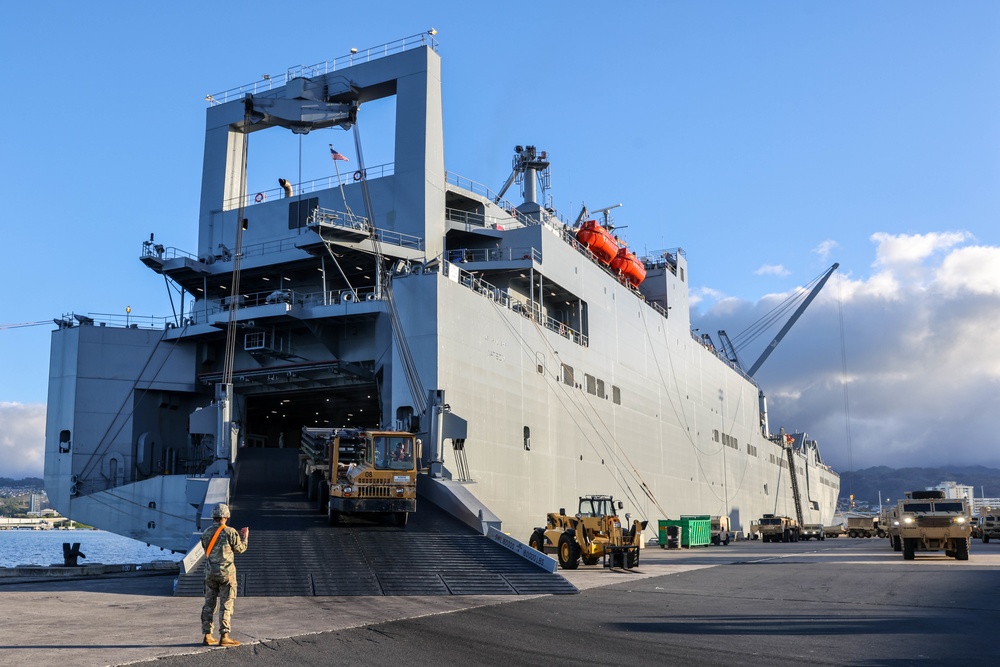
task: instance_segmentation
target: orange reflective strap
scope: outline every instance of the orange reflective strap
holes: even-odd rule
[[[205,555],[206,559],[208,558],[213,549],[218,537],[223,530],[225,526],[221,524],[218,529],[212,538],[208,546],[205,551]]]

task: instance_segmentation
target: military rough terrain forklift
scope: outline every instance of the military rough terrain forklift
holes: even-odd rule
[[[555,553],[559,564],[564,569],[576,569],[581,559],[585,565],[593,565],[604,559],[604,566],[628,569],[638,566],[642,531],[647,526],[647,521],[634,520],[629,526],[630,514],[625,514],[625,526],[615,511],[624,507],[620,501],[616,503],[610,495],[592,495],[579,498],[578,512],[575,516],[567,515],[564,507],[557,513],[548,513],[546,527],[535,529],[529,540],[529,546],[543,553]]]

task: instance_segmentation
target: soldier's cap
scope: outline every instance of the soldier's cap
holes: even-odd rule
[[[230,509],[228,505],[224,503],[218,503],[213,509],[212,513],[212,517],[216,519],[221,518],[229,518],[231,514],[230,513]]]

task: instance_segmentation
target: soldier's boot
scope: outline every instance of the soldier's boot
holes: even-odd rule
[[[242,643],[230,637],[229,633],[223,633],[218,643],[222,646],[238,646]]]
[[[211,633],[206,633],[204,636],[203,644],[207,646],[214,646],[219,645],[219,640],[215,639]]]

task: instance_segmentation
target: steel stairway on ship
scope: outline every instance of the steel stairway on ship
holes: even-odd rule
[[[502,595],[578,593],[577,589],[561,576],[544,571],[463,524],[426,500],[421,500],[404,530],[384,522],[358,520],[333,528],[298,486],[298,451],[294,449],[242,449],[239,456],[230,525],[250,528],[249,549],[236,557],[239,597],[297,596]],[[178,579],[174,596],[199,597],[203,595],[203,565],[202,561]]]

